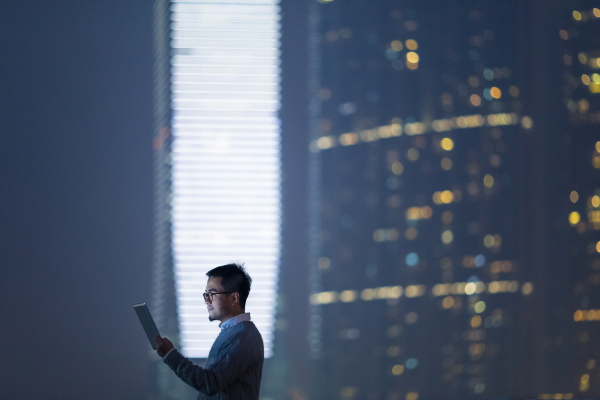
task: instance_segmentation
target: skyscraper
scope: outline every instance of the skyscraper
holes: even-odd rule
[[[528,266],[519,262],[523,198],[521,142],[534,123],[523,111],[519,71],[519,27],[523,22],[515,5],[495,2],[453,2],[435,3],[411,1],[337,2],[314,3],[311,13],[312,164],[311,173],[311,292],[310,341],[315,399],[402,399],[521,395],[522,370],[515,366],[527,356],[528,333],[525,309],[530,308],[535,288]]]
[[[572,275],[570,290],[574,296],[570,306],[573,328],[569,341],[573,347],[569,378],[570,382],[578,396],[594,396],[600,393],[600,347],[595,339],[600,333],[600,233],[600,136],[598,132],[600,121],[600,55],[599,51],[600,35],[600,7],[592,2],[581,1],[572,3],[562,9],[561,29],[557,33],[561,39],[562,60],[565,68],[564,91],[564,105],[569,115],[564,137],[568,155],[569,165],[567,181],[569,185],[562,198],[569,204],[568,211],[561,216],[565,226],[569,223],[569,256]]]
[[[156,130],[154,139],[156,186],[154,293],[153,309],[157,317],[157,325],[164,335],[170,337],[185,356],[203,362],[219,332],[218,324],[209,321],[203,296],[208,271],[217,266],[234,262],[243,263],[254,281],[246,307],[264,340],[266,359],[272,356],[274,323],[279,269],[281,200],[280,189],[280,71],[279,66],[280,12],[277,0],[260,1],[246,0],[224,3],[205,0],[183,1],[156,0],[155,4],[156,82]],[[159,383],[164,399],[184,397],[181,381],[173,384],[172,373],[162,367]]]

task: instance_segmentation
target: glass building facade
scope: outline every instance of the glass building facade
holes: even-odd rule
[[[312,151],[310,252],[311,280],[309,338],[315,399],[399,399],[515,396],[529,375],[519,360],[532,357],[530,324],[536,289],[529,267],[520,262],[524,195],[522,144],[535,123],[524,111],[518,50],[520,14],[513,4],[494,2],[332,2],[314,3],[310,13]]]
[[[574,294],[570,307],[573,327],[569,342],[573,346],[569,382],[577,393],[583,396],[594,396],[600,393],[600,348],[595,340],[600,334],[600,142],[599,128],[600,118],[600,6],[596,3],[587,1],[573,2],[563,9],[560,29],[558,33],[561,40],[562,60],[565,67],[563,104],[568,115],[564,138],[568,154],[568,184],[563,197],[569,208],[562,216],[565,225],[569,224],[569,252],[572,275],[570,291]]]

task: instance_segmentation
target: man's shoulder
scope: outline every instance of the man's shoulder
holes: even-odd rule
[[[248,335],[256,335],[261,338],[261,335],[258,329],[254,323],[253,321],[241,321],[231,327],[236,330],[239,334]]]
[[[251,321],[241,321],[222,330],[221,334],[215,343],[216,346],[220,348],[220,352],[240,351],[252,353],[256,354],[256,357],[263,356],[264,350],[264,345],[262,337],[255,324]]]

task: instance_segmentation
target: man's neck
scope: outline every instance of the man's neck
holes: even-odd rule
[[[238,310],[237,313],[230,315],[221,319],[220,320],[221,325],[230,319],[242,314],[246,313],[245,312],[244,310]]]

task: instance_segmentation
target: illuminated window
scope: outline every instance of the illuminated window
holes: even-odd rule
[[[486,174],[483,181],[484,181],[484,185],[488,188],[492,188],[494,185],[494,179],[492,175],[488,174]]]
[[[392,369],[392,374],[395,375],[401,375],[404,371],[404,366],[399,364],[395,365],[394,365]]]
[[[532,118],[525,116],[526,117],[522,117],[521,122],[522,127],[526,129],[531,129],[533,126],[533,122]]]
[[[391,42],[391,48],[395,51],[400,51],[403,49],[403,45],[401,41],[397,40],[395,40]]]
[[[484,301],[480,301],[474,304],[474,311],[479,314],[484,312],[486,308],[486,304]]]
[[[447,230],[443,232],[441,236],[441,241],[445,244],[449,244],[453,242],[454,236],[452,232],[453,231]]]
[[[397,161],[393,163],[391,167],[392,171],[395,175],[401,175],[404,171],[404,165]]]
[[[492,87],[490,90],[490,95],[495,99],[500,99],[502,94],[500,89],[496,87]]]
[[[579,195],[577,191],[572,191],[570,194],[570,199],[572,203],[576,203],[579,199]]]
[[[418,400],[419,395],[418,392],[408,392],[406,396],[406,400]]]
[[[413,40],[414,39],[410,39],[405,42],[406,48],[413,51],[418,49],[418,45],[417,41]],[[419,60],[415,61],[413,62],[419,62],[417,61]]]
[[[441,146],[443,150],[450,151],[454,148],[454,142],[452,139],[448,138],[443,138],[440,143],[440,147]]]
[[[588,74],[582,74],[581,79],[582,83],[587,86],[588,85],[590,84],[591,80]]]
[[[563,29],[562,28],[559,32],[559,34],[560,38],[564,40],[568,40],[569,36],[567,31]]]
[[[453,164],[451,159],[446,157],[444,157],[441,161],[441,167],[446,171],[448,171],[452,169]]]
[[[195,3],[174,0],[171,5],[172,87],[172,128],[173,252],[175,285],[178,308],[182,351],[187,357],[205,358],[219,331],[218,326],[208,321],[202,293],[206,283],[205,273],[213,267],[234,261],[243,262],[254,280],[246,308],[264,338],[266,358],[271,356],[280,242],[280,141],[278,112],[279,106],[279,2],[266,0],[258,4],[250,0],[225,3]],[[323,258],[319,265],[325,269],[327,263]]]

